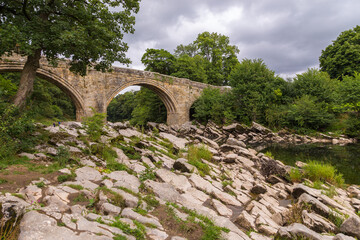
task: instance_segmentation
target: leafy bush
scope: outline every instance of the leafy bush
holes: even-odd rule
[[[105,121],[106,115],[103,113],[99,113],[94,110],[96,109],[92,109],[93,115],[94,116],[88,117],[86,118],[83,123],[84,123],[86,131],[89,135],[92,141],[98,141],[103,133],[103,129]]]
[[[206,88],[203,92],[201,96],[193,105],[194,112],[193,117],[198,121],[205,124],[207,121],[211,120],[218,124],[224,124],[231,123],[235,118],[233,106],[230,92],[222,93],[221,94],[220,89]]]
[[[68,147],[60,146],[57,150],[57,154],[54,158],[54,160],[58,163],[60,167],[65,167],[70,161],[70,156],[69,149]]]

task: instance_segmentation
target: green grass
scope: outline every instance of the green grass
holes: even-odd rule
[[[70,187],[77,190],[82,190],[85,188],[83,186],[74,184],[67,184],[66,186]]]
[[[134,236],[136,239],[137,240],[145,240],[145,227],[141,224],[135,220],[134,221],[135,226],[136,224],[136,228],[134,229],[131,228],[129,224],[123,222],[118,218],[120,217],[116,217],[114,222],[110,224],[110,226],[118,228],[124,232],[125,234]],[[121,239],[123,238],[118,238]]]
[[[299,169],[297,168],[293,168],[290,170],[289,177],[292,182],[301,182],[303,177],[303,175]]]
[[[210,166],[202,161],[202,159],[209,161],[211,161],[212,157],[212,153],[204,146],[200,146],[200,147],[192,145],[188,147],[188,163],[196,167],[199,172],[201,176],[208,175],[210,174]]]
[[[87,202],[89,201],[85,194],[83,193],[81,193],[73,199],[73,201],[74,203],[79,202]]]
[[[154,171],[154,169],[150,168],[148,168],[146,169],[140,173],[139,179],[142,183],[143,182],[146,180],[151,179],[149,180],[154,180],[156,179],[156,175]]]
[[[40,188],[41,188],[45,187],[45,183],[42,181],[35,184],[35,185]]]
[[[207,217],[185,207],[181,207],[181,209],[178,205],[171,203],[167,203],[167,211],[171,216],[175,218],[176,221],[182,224],[183,228],[187,229],[186,228],[186,226],[188,222],[194,223],[198,225],[202,228],[203,232],[203,234],[200,240],[218,240],[222,239],[221,232],[226,232],[227,234],[230,230],[226,228],[220,227],[215,225],[213,221]],[[174,211],[175,210],[170,207],[170,205],[175,208],[180,209],[189,215],[186,221],[183,220],[177,217]]]
[[[121,195],[114,191],[104,186],[105,187],[99,187],[98,190],[101,191],[107,196],[111,203],[122,208],[123,208],[127,205],[125,205],[125,201],[123,197]]]
[[[0,179],[0,184],[3,184],[9,182],[5,179]]]
[[[332,165],[318,162],[316,161],[311,161],[307,163],[307,164],[304,168],[304,175],[312,181],[319,181],[328,182],[335,185],[340,187],[344,185],[344,181],[343,176],[342,174],[338,174],[336,169]]]
[[[63,182],[75,180],[76,176],[76,174],[74,173],[69,174],[59,175],[57,179],[59,181],[57,182],[63,183]]]

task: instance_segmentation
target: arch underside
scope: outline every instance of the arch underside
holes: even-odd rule
[[[167,112],[168,115],[172,113],[176,113],[177,111],[176,101],[173,96],[172,96],[168,90],[161,86],[153,84],[150,81],[149,83],[141,81],[135,81],[133,82],[128,82],[122,85],[112,92],[110,97],[107,100],[107,106],[110,104],[111,100],[123,90],[128,87],[133,86],[138,86],[145,87],[151,90],[158,95],[161,100],[164,104],[166,108]]]
[[[42,79],[43,79],[53,84],[58,87],[65,93],[68,95],[74,104],[76,109],[77,115],[77,119],[79,114],[82,115],[84,112],[84,102],[79,92],[75,89],[66,81],[60,77],[55,74],[40,68],[39,68],[36,75]],[[24,69],[22,65],[18,65],[14,66],[12,65],[10,66],[4,67],[0,67],[0,73],[9,72],[20,72]]]

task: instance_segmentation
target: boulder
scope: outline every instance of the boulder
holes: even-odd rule
[[[183,158],[180,158],[176,160],[173,166],[174,169],[177,170],[182,171],[180,172],[185,172],[190,173],[194,171],[195,167],[187,162],[187,160]]]
[[[314,240],[324,240],[323,236],[320,234],[308,228],[302,224],[298,223],[294,223],[288,226],[279,228],[278,233],[277,231],[277,236],[290,239],[298,239],[302,237]]]
[[[357,238],[360,239],[360,218],[356,216],[352,216],[350,217],[344,221],[340,228],[340,230],[341,232]]]
[[[334,232],[336,231],[336,227],[333,223],[322,217],[314,213],[310,213],[305,210],[303,210],[302,213],[302,217],[304,225],[317,232]]]
[[[250,192],[254,194],[263,194],[267,191],[266,187],[260,184],[256,184],[251,188]]]

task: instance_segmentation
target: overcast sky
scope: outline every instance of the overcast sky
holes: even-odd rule
[[[236,45],[240,50],[238,57],[240,61],[245,58],[262,58],[271,70],[283,77],[291,77],[306,70],[311,67],[318,67],[319,63],[318,59],[323,49],[330,44],[343,31],[351,29],[360,24],[360,0],[355,0],[142,0],[139,12],[136,16],[135,34],[124,37],[129,44],[128,56],[132,61],[131,68],[144,69],[140,59],[147,48],[165,49],[172,53],[178,44],[188,44],[195,40],[198,34],[206,31],[219,33],[228,36],[232,45]]]

